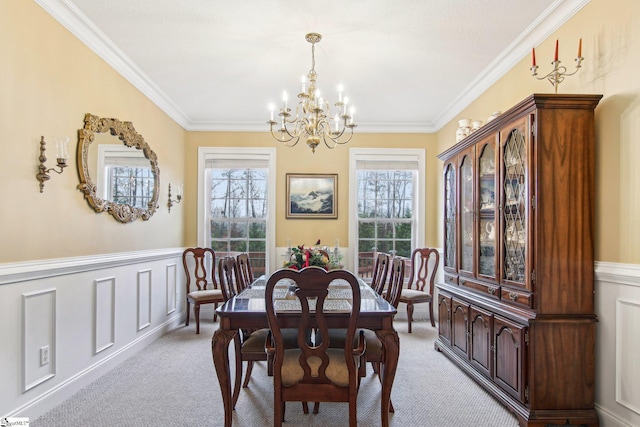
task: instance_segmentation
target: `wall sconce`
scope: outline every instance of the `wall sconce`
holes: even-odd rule
[[[54,168],[48,168],[44,165],[47,160],[45,155],[46,147],[45,149],[46,143],[43,136],[41,136],[40,147],[40,154],[39,158],[40,164],[38,168],[40,172],[35,176],[40,183],[40,192],[43,193],[44,183],[50,179],[49,172],[52,171],[61,174],[67,165],[68,155],[68,144],[70,137],[66,136],[56,140],[56,149],[57,165],[60,169],[59,171]]]
[[[176,192],[176,199],[172,201],[171,185],[169,182],[168,191],[168,210],[170,214],[171,207],[175,204],[179,204],[181,202],[183,190],[182,185],[178,186]]]

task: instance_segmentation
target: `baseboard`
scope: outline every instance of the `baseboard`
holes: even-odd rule
[[[182,325],[184,321],[184,312],[179,312],[162,324],[105,358],[90,366],[53,388],[40,395],[5,416],[8,417],[27,417],[33,420],[52,409],[100,377],[108,372],[127,359],[133,356],[142,349],[168,332]]]
[[[620,418],[615,414],[611,412],[604,407],[596,403],[595,406],[597,412],[600,419],[600,425],[610,427],[633,427],[633,425],[626,422]]]

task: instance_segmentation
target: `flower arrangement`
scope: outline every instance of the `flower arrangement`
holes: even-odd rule
[[[315,247],[311,248],[301,245],[291,248],[291,254],[289,260],[283,264],[283,268],[290,268],[298,270],[308,266],[318,266],[328,270],[337,268],[341,268],[341,266],[331,261],[327,252],[317,247],[320,241],[319,240]]]

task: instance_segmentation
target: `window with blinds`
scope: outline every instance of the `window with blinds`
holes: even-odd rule
[[[229,152],[212,154],[205,157],[204,164],[205,193],[204,191],[206,233],[207,245],[213,249],[218,257],[229,255],[235,256],[245,251],[249,254],[254,275],[264,273],[266,269],[269,251],[268,247],[270,208],[269,198],[270,194],[269,184],[270,172],[269,157],[247,153]]]
[[[152,173],[150,161],[144,156],[143,152],[135,148],[101,143],[98,147],[98,166],[96,183],[98,196],[118,204],[124,204],[143,209],[149,209],[148,205],[153,196],[154,186],[154,177]]]
[[[357,265],[360,275],[366,277],[374,258],[376,252],[382,252],[409,257],[417,239],[417,214],[418,188],[417,181],[421,167],[420,158],[412,153],[402,153],[403,150],[386,150],[382,153],[373,151],[369,153],[363,152],[355,158],[355,163],[356,207]]]

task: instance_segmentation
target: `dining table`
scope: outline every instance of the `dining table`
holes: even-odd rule
[[[224,427],[232,427],[233,404],[232,386],[229,357],[229,344],[237,338],[239,330],[253,330],[269,327],[267,318],[264,291],[268,277],[260,276],[251,285],[216,309],[216,313],[219,319],[219,326],[212,338],[212,348],[213,360],[220,385],[224,409]],[[389,413],[391,393],[399,357],[399,338],[392,322],[397,310],[360,278],[361,308],[356,327],[373,330],[383,345],[383,362],[379,373],[382,387],[381,398],[381,426],[389,427]],[[342,310],[337,310],[333,313],[325,309],[328,328],[347,328],[350,316]],[[300,311],[288,309],[277,313],[283,321],[283,326],[297,328],[301,315]],[[242,365],[236,357],[236,366],[235,381],[240,381]],[[274,296],[286,301],[286,284],[282,284],[283,294]],[[340,286],[336,286],[333,297],[340,298]],[[341,295],[346,299],[350,296]],[[330,284],[329,292],[332,292]]]

